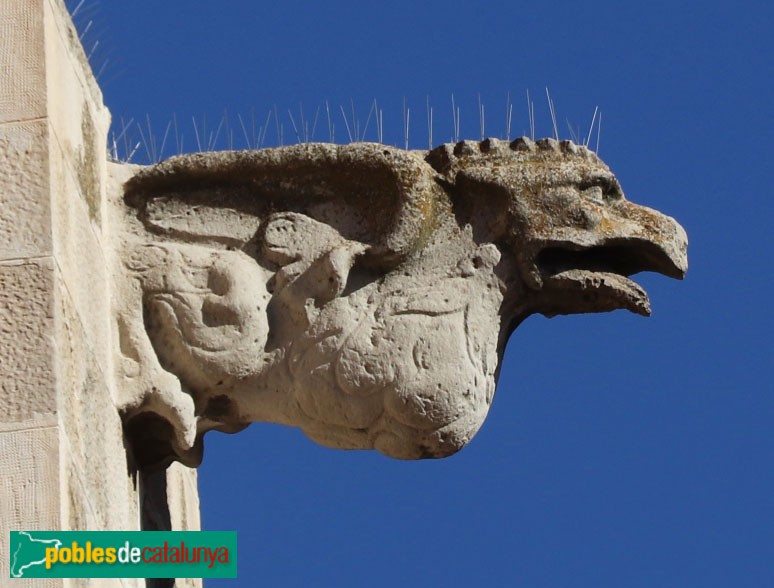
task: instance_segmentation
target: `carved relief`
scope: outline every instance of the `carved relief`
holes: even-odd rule
[[[401,150],[374,144],[308,144],[253,152],[207,153],[177,157],[139,172],[125,186],[120,267],[116,268],[119,364],[126,430],[141,466],[161,465],[174,458],[194,466],[201,460],[202,436],[209,430],[237,431],[256,420],[297,426],[318,443],[341,448],[375,448],[390,456],[408,459],[451,455],[465,445],[480,427],[492,402],[500,359],[509,334],[527,316],[607,311],[622,308],[648,315],[648,296],[627,276],[647,270],[681,278],[687,268],[685,232],[672,218],[626,201],[614,176],[593,152],[568,142],[519,140],[509,143],[493,140],[444,145],[429,152]]]

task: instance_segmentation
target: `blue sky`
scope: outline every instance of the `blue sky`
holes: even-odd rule
[[[586,133],[596,105],[603,113],[599,153],[619,177],[628,198],[675,216],[688,231],[690,270],[683,283],[652,274],[638,277],[651,296],[654,315],[648,320],[626,313],[528,319],[510,339],[492,412],[479,434],[463,452],[441,461],[397,462],[372,452],[334,451],[317,446],[295,430],[260,423],[237,435],[209,434],[200,480],[204,529],[239,531],[239,580],[207,582],[207,586],[452,586],[713,587],[774,585],[774,391],[772,384],[772,189],[772,7],[765,2],[417,2],[187,1],[94,3],[86,0],[77,18],[82,29],[94,21],[84,38],[115,120],[134,121],[126,135],[138,140],[137,120],[150,126],[158,145],[174,115],[185,151],[210,142],[226,112],[236,147],[244,145],[239,114],[252,143],[251,114],[259,128],[277,105],[284,143],[296,142],[287,110],[310,121],[328,99],[338,141],[348,137],[339,104],[363,127],[374,98],[384,113],[384,141],[403,145],[403,101],[411,112],[410,144],[427,147],[426,98],[434,107],[433,143],[451,139],[451,94],[461,109],[462,136],[479,139],[478,102],[485,105],[485,135],[504,137],[508,92],[514,105],[511,137],[529,132],[525,92],[532,92],[538,136],[552,134],[544,88],[550,88],[562,137]],[[315,138],[328,139],[328,122],[321,113]],[[215,147],[225,148],[230,139],[224,124]],[[170,153],[178,148],[172,132],[165,147]],[[277,144],[276,123],[264,143]],[[373,121],[365,138],[376,139]]]

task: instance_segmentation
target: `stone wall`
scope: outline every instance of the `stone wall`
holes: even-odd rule
[[[106,210],[108,178],[105,148],[110,116],[62,0],[0,0],[0,578],[8,578],[8,530],[137,530],[145,520],[161,520],[165,526],[180,530],[199,528],[195,470],[175,466],[164,474],[164,483],[149,483],[142,493],[143,481],[128,462],[120,419],[116,409],[112,359],[114,328],[108,267],[111,263],[110,216]],[[144,581],[100,580],[99,586],[141,586]],[[91,585],[86,581],[54,580],[34,585]]]

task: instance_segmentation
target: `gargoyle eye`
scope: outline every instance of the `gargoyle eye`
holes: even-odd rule
[[[603,188],[597,185],[592,185],[582,189],[582,193],[585,197],[600,203],[604,203],[605,197]]]
[[[583,183],[580,187],[582,192],[588,192],[592,197],[598,194],[597,199],[601,196],[605,200],[618,200],[623,198],[623,192],[616,178],[612,176],[599,176],[590,179],[588,182]]]
[[[619,183],[614,176],[602,176],[598,178],[595,178],[593,183],[602,189],[603,195],[606,200],[617,200],[623,198],[623,193]]]

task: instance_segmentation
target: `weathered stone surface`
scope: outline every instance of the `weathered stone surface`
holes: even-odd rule
[[[4,67],[0,67],[0,123],[27,120],[44,116],[46,104],[45,65],[44,45],[41,41],[44,37],[44,22],[43,13],[39,6],[32,2],[13,0],[3,2],[0,14],[0,63]]]
[[[98,225],[91,217],[88,205],[84,200],[76,174],[78,161],[73,154],[62,151],[57,142],[52,142],[51,181],[58,188],[52,195],[53,240],[56,259],[64,289],[73,304],[74,319],[82,326],[89,352],[102,370],[109,374],[110,348],[112,344],[110,310],[110,278],[108,270],[109,245],[105,243]]]
[[[0,210],[0,260],[50,255],[52,250],[52,236],[49,188],[48,127],[45,120],[37,120],[29,122],[0,124]]]
[[[184,467],[177,463],[172,463],[166,472],[167,482],[167,500],[170,516],[170,529],[175,530],[198,530],[202,527],[199,507],[198,484],[197,470]]]
[[[62,154],[52,154],[52,183],[62,189],[61,173],[67,173],[75,184],[74,189],[67,189],[68,196],[77,196],[85,205],[91,222],[98,228],[101,224],[103,189],[102,185],[106,166],[105,149],[107,130],[110,123],[110,114],[103,104],[101,92],[97,85],[78,39],[78,35],[67,13],[57,1],[44,2],[45,24],[50,33],[45,38],[46,86],[56,90],[47,94],[49,124],[51,128],[52,142]],[[90,223],[83,223],[84,229]]]
[[[680,278],[687,269],[685,232],[672,218],[626,201],[615,177],[593,152],[569,142],[519,140],[509,143],[495,140],[444,145],[429,152],[401,150],[374,144],[331,145],[311,144],[252,152],[209,153],[178,157],[139,172],[127,182],[116,230],[124,236],[115,280],[119,339],[118,386],[123,389],[126,427],[141,463],[157,466],[175,458],[194,465],[201,459],[201,436],[210,429],[236,431],[256,420],[296,425],[317,442],[339,448],[374,448],[396,458],[444,457],[464,447],[481,425],[491,404],[502,351],[512,330],[530,313],[550,315],[625,309],[648,315],[648,296],[627,276],[640,271],[654,271]]]
[[[54,326],[54,280],[53,261],[49,258],[0,263],[0,423],[6,423],[27,421],[55,413],[57,409],[54,360],[54,343],[52,337]]]
[[[63,488],[63,528],[78,530],[93,529],[134,530],[139,516],[135,482],[132,478],[124,445],[121,423],[111,393],[112,383],[108,374],[101,369],[97,361],[100,355],[95,353],[65,284],[59,281],[57,288],[56,328],[55,335],[58,345],[57,356],[58,412],[61,436],[62,468],[65,484]]]
[[[4,586],[10,577],[9,564],[9,530],[47,530],[60,528],[59,487],[59,439],[55,419],[49,418],[30,422],[11,425],[0,423],[0,522],[0,577]],[[21,580],[13,580],[13,586],[40,586],[51,587],[64,585],[62,580]]]

